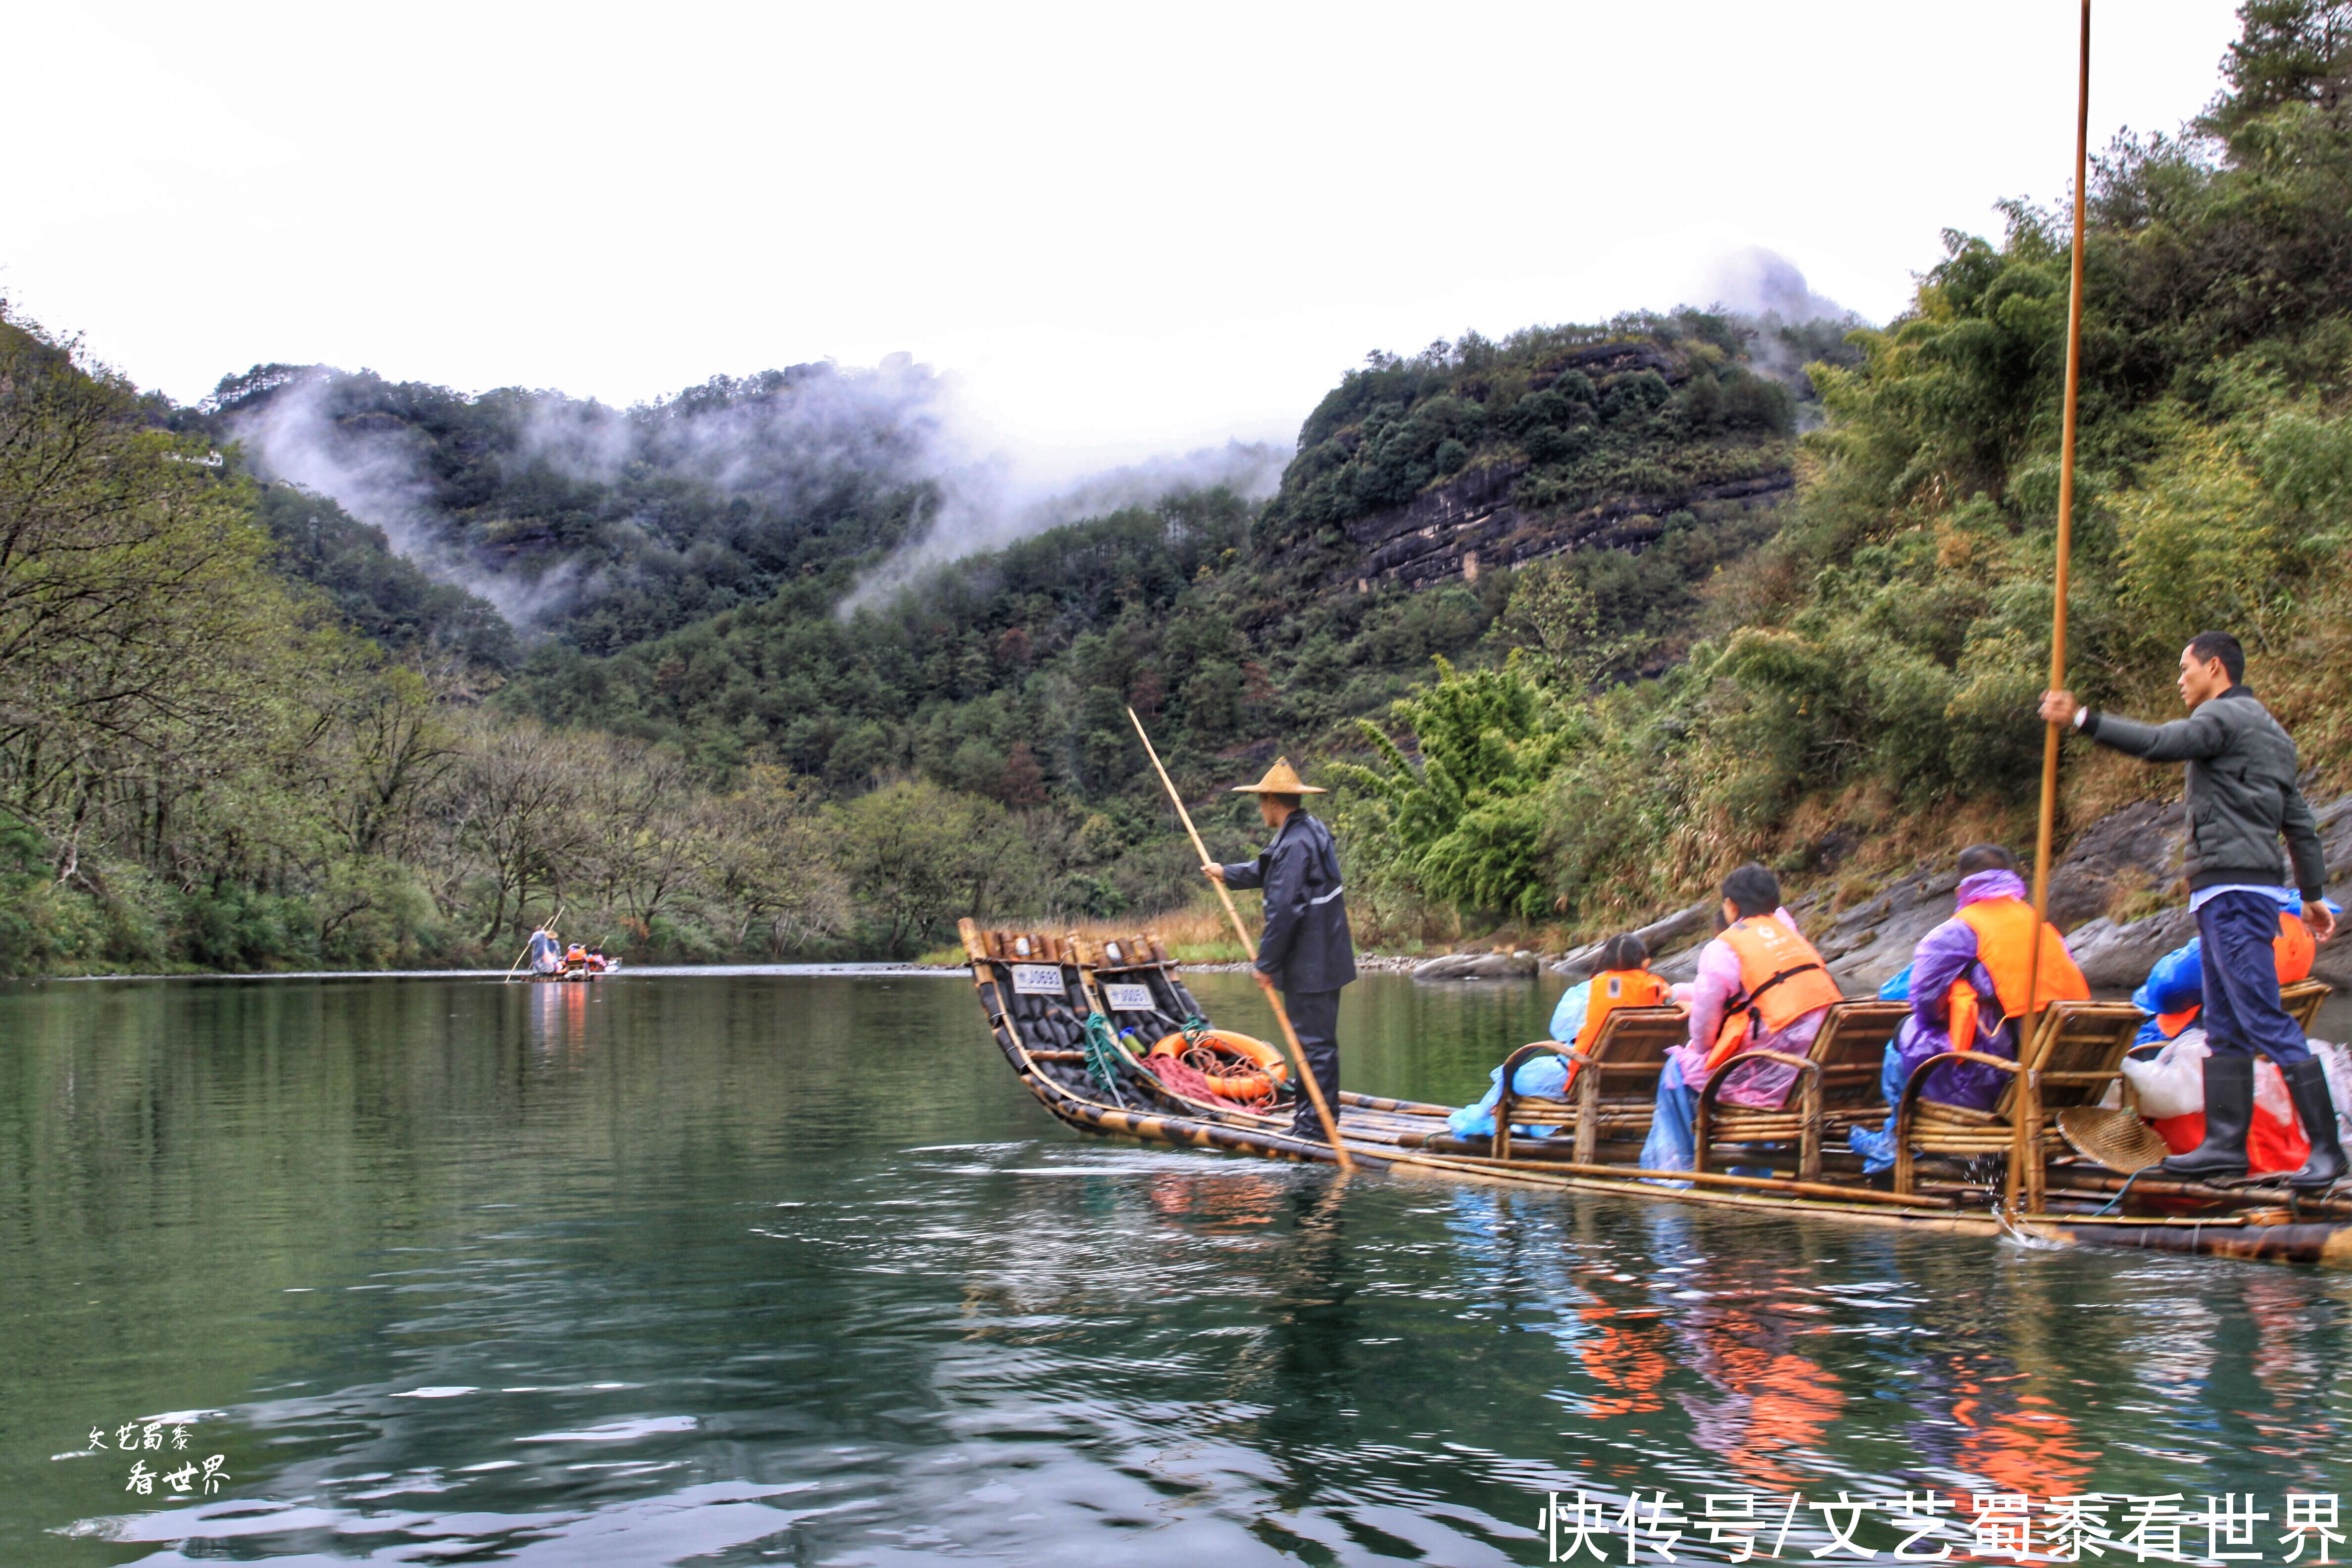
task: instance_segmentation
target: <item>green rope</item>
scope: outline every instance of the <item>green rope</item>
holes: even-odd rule
[[[1090,1012],[1084,1020],[1084,1050],[1087,1068],[1090,1079],[1123,1107],[1124,1099],[1118,1083],[1119,1053],[1109,1020],[1099,1012]]]
[[[1198,1049],[1203,1045],[1211,1029],[1209,1023],[1196,1013],[1188,1016],[1181,1027],[1189,1049]]]

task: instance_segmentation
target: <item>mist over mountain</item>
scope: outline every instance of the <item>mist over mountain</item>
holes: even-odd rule
[[[772,595],[786,583],[822,578],[850,608],[897,590],[942,564],[1086,516],[1221,486],[1255,500],[1272,492],[1283,458],[1268,446],[1234,443],[1055,483],[1003,452],[983,449],[940,375],[902,354],[866,369],[813,363],[740,378],[719,377],[655,403],[624,409],[553,392],[505,388],[477,395],[320,366],[265,365],[224,380],[204,407],[183,414],[182,426],[240,446],[257,478],[329,500],[429,578],[487,600],[518,631],[604,654]]]

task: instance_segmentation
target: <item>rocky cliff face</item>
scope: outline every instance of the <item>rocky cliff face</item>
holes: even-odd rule
[[[1626,494],[1573,513],[1529,513],[1514,503],[1512,492],[1527,465],[1496,463],[1471,469],[1403,506],[1360,517],[1344,527],[1357,555],[1356,580],[1360,591],[1394,582],[1415,589],[1454,577],[1475,581],[1480,572],[1520,563],[1579,548],[1638,548],[1658,538],[1665,515],[1709,501],[1732,501],[1748,508],[1774,506],[1793,489],[1794,473],[1789,469],[1671,494]]]

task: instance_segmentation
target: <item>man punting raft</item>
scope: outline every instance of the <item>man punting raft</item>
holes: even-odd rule
[[[1263,889],[1265,922],[1255,966],[1278,990],[1301,1050],[1328,1102],[1336,1104],[1340,1091],[1337,1025],[1340,990],[1358,977],[1336,845],[1326,826],[1301,809],[1304,795],[1328,792],[1305,784],[1286,758],[1278,758],[1257,784],[1233,786],[1234,793],[1254,794],[1274,838],[1253,861],[1231,864],[1205,863],[1203,873],[1228,889]],[[1292,1131],[1300,1137],[1323,1136],[1311,1104],[1301,1098]]]
[[[2294,910],[2319,942],[2333,934],[2335,920],[2324,899],[2325,859],[2313,814],[2300,793],[2295,742],[2243,683],[2244,654],[2239,639],[2227,632],[2205,632],[2183,647],[2178,688],[2189,717],[2150,726],[2083,706],[2066,689],[2045,692],[2042,716],[2102,744],[2155,763],[2185,763],[2184,797],[2189,832],[2185,869],[2200,931],[2202,1014],[2210,1053],[2203,1061],[2205,1137],[2200,1146],[2161,1162],[2166,1174],[2198,1179],[2243,1177],[2254,1099],[2254,1053],[2258,1050],[2280,1069],[2311,1147],[2309,1162],[2288,1179],[2301,1190],[2326,1190],[2348,1173],[2324,1069],[2307,1048],[2304,1030],[2283,1006],[2277,950],[2283,910]],[[2285,879],[2291,856],[2294,886]]]

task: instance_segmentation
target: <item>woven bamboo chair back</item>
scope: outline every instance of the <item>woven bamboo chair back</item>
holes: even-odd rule
[[[1850,1001],[1832,1005],[1826,1014],[1809,1055],[1821,1068],[1822,1077],[1822,1107],[1827,1112],[1852,1110],[1881,1104],[1880,1083],[1885,1047],[1895,1037],[1911,1009],[1901,1002]]]
[[[2145,1016],[2127,1003],[2069,1002],[2053,1003],[2042,1016],[2030,1049],[2022,1060],[2039,1074],[2043,1114],[2065,1107],[2092,1104],[2104,1095]],[[1997,1105],[1995,1113],[2005,1121],[2013,1113],[2021,1076],[2012,1074]]]
[[[2282,1005],[2307,1037],[2314,1032],[2318,1010],[2333,992],[2326,983],[2313,979],[2306,979],[2283,987]]]
[[[1652,1094],[1668,1051],[1688,1038],[1688,1015],[1679,1005],[1667,1006],[1619,1008],[1611,1014],[1589,1053],[1591,1065],[1580,1071],[1598,1071],[1604,1098],[1624,1093],[1636,1085]]]
[[[1637,1100],[1645,1107],[1654,1099],[1656,1083],[1669,1049],[1687,1039],[1687,1014],[1681,1006],[1622,1007],[1611,1013],[1588,1054],[1591,1064],[1575,1067],[1576,1079],[1561,1099],[1513,1096],[1512,1122],[1528,1125],[1569,1125],[1576,1120],[1584,1074],[1594,1074],[1597,1097],[1602,1104]]]

